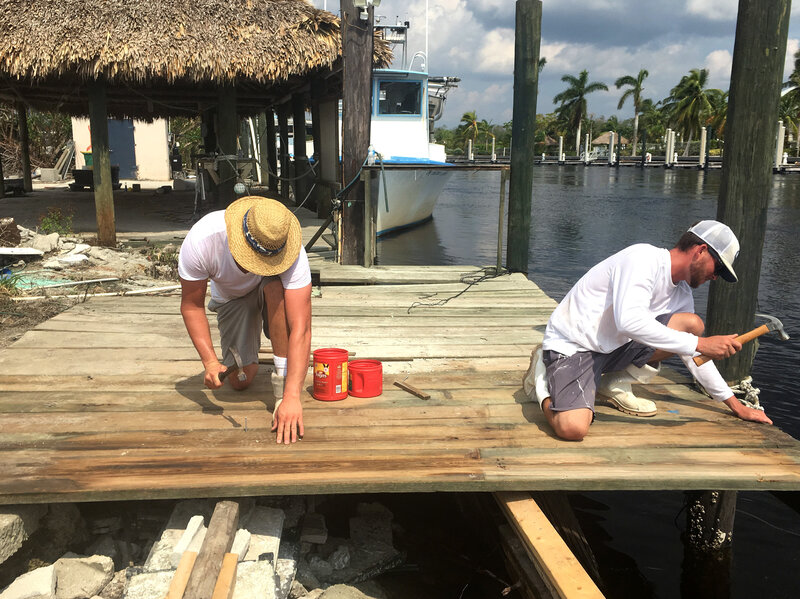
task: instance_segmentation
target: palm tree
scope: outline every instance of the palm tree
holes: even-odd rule
[[[651,99],[644,99],[641,104],[640,124],[645,135],[652,140],[659,138],[664,135],[665,129],[665,117],[658,103],[654,103]],[[642,151],[645,152],[647,149],[643,147]]]
[[[683,76],[680,82],[671,90],[670,95],[665,101],[664,109],[669,115],[670,121],[683,136],[686,141],[684,156],[688,155],[689,145],[693,137],[699,130],[712,108],[710,97],[711,90],[707,89],[708,69],[692,69],[688,75]]]
[[[718,139],[723,137],[725,127],[727,118],[728,98],[728,92],[717,89],[711,89],[707,91],[710,109],[705,120],[706,126],[712,128],[715,135]]]
[[[576,129],[576,142],[575,147],[577,152],[580,147],[580,138],[582,122],[587,113],[586,95],[599,90],[608,90],[607,85],[601,82],[588,83],[588,70],[582,70],[578,77],[567,75],[562,76],[561,80],[570,85],[567,89],[555,96],[553,103],[561,103],[558,109],[559,117],[567,120],[571,128]]]
[[[629,86],[629,89],[626,90],[621,97],[618,104],[618,110],[622,108],[626,100],[630,97],[633,103],[634,111],[633,140],[632,145],[631,156],[635,155],[638,138],[638,127],[639,117],[642,107],[642,103],[643,81],[649,76],[649,72],[645,69],[641,69],[636,77],[628,75],[618,78],[615,82],[615,86],[619,89],[623,86]]]
[[[542,71],[547,62],[547,61],[546,57],[542,57],[538,59],[537,68],[537,74],[541,74]]]
[[[475,144],[479,130],[479,123],[477,119],[476,111],[465,112],[461,117],[460,126],[465,139],[472,138],[473,143],[472,145],[474,150]]]
[[[800,49],[794,54],[794,69],[788,79],[783,85],[783,90],[780,106],[781,116],[788,126],[794,129],[796,144],[796,156],[800,156]]]

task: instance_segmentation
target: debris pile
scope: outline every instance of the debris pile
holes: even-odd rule
[[[0,589],[0,599],[162,599],[171,591],[188,555],[196,559],[205,543],[216,501],[195,499],[176,502],[139,502],[134,509],[122,515],[82,504],[83,517],[74,504],[8,507],[0,509]],[[352,514],[338,514],[348,522],[349,534],[329,535],[325,517],[317,509],[326,499],[314,497],[272,497],[238,499],[238,524],[228,553],[238,555],[231,597],[243,599],[382,599],[385,595],[376,583],[363,583],[403,563],[404,557],[392,544],[392,512],[379,503],[357,503]]]

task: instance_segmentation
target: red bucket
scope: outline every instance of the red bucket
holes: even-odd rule
[[[353,360],[349,365],[349,394],[352,396],[365,398],[378,396],[382,394],[382,364],[379,360],[365,359]]]
[[[325,348],[313,351],[313,371],[314,375],[313,388],[313,395],[316,399],[324,401],[334,401],[346,398],[348,394],[347,382],[348,378],[348,350],[333,348]]]

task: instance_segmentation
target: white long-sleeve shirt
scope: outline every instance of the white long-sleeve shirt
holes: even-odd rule
[[[670,251],[647,244],[636,244],[616,253],[590,269],[573,287],[551,315],[545,332],[543,348],[569,356],[580,351],[591,351],[608,354],[632,340],[679,355],[687,367],[713,398],[722,401],[734,395],[711,361],[698,368],[691,358],[696,354],[698,337],[692,334],[671,329],[655,320],[658,315],[677,312],[695,312],[691,287],[686,282],[672,283]]]

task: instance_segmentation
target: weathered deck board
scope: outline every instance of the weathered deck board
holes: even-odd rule
[[[313,299],[313,347],[343,346],[361,357],[384,359],[384,394],[377,398],[322,402],[304,395],[306,437],[295,446],[277,446],[269,430],[273,397],[264,375],[246,392],[204,389],[200,364],[178,313],[178,296],[97,298],[73,308],[38,326],[0,354],[0,452],[5,474],[0,480],[0,503],[41,502],[111,499],[345,492],[590,489],[800,489],[800,443],[775,428],[739,422],[724,407],[698,396],[678,373],[668,371],[639,392],[658,401],[659,415],[641,420],[601,405],[590,435],[581,443],[562,442],[552,435],[538,406],[525,398],[520,384],[532,346],[539,341],[554,302],[521,275],[502,276],[467,287],[460,279],[479,270],[471,267],[381,268],[368,272],[352,267],[332,267],[321,295]],[[402,379],[431,394],[423,401],[391,384]],[[442,306],[410,308],[415,303],[449,299]],[[271,349],[266,341],[259,360],[271,363]]]

